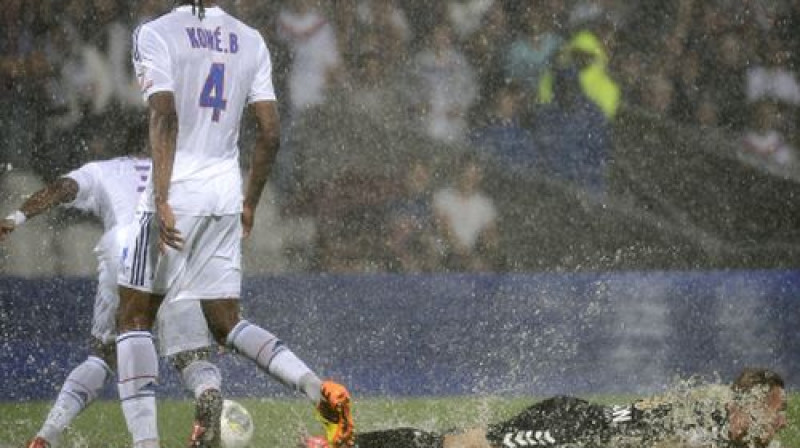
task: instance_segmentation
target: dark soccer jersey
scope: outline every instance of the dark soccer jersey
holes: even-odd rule
[[[675,438],[688,442],[690,446],[728,446],[725,437],[727,425],[725,413],[719,411],[719,400],[697,400],[697,396],[690,400],[639,402],[623,406],[605,406],[588,402],[579,398],[559,396],[534,404],[509,420],[488,426],[487,438],[493,447],[504,448],[535,446],[598,448],[648,447],[660,441]]]

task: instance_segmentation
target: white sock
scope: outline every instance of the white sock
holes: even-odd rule
[[[210,389],[221,390],[221,375],[218,367],[209,361],[201,360],[196,360],[187,365],[181,372],[182,378],[185,388],[193,393],[195,398],[199,398],[202,393]]]
[[[228,335],[227,344],[248,358],[255,361],[257,365],[284,384],[307,395],[315,403],[319,401],[321,381],[317,377],[306,365],[273,334],[262,328],[242,319]]]
[[[117,341],[118,371],[118,388],[123,411],[129,431],[132,436],[135,448],[154,447],[159,447],[157,425],[155,392],[152,388],[157,384],[158,374],[158,359],[152,336],[148,331],[131,331],[118,336]]]
[[[111,370],[103,360],[93,356],[89,358],[70,372],[58,396],[37,436],[44,438],[52,445],[56,445],[65,429],[83,409],[95,400],[107,380],[112,374]]]
[[[299,385],[300,389],[310,400],[316,404],[320,402],[322,398],[321,390],[322,381],[314,372],[310,371],[301,377],[300,376]]]

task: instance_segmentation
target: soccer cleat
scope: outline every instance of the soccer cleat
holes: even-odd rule
[[[26,448],[50,448],[50,444],[44,438],[40,437],[37,436],[26,445]]]
[[[317,406],[317,414],[324,427],[329,448],[335,448],[352,447],[355,443],[354,427],[350,407],[350,396],[348,391],[343,385],[330,381],[325,381],[321,387],[321,391],[322,399]]]
[[[219,448],[221,445],[221,434],[220,421],[223,405],[223,400],[220,390],[210,389],[203,392],[196,400],[195,419],[189,441],[188,448]]]

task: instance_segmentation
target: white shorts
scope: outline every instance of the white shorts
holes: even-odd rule
[[[159,231],[153,213],[142,213],[138,228],[131,232],[123,248],[118,283],[126,287],[165,296],[165,303],[182,300],[193,300],[239,298],[241,289],[241,245],[242,229],[240,215],[208,216],[176,215],[176,226],[184,239],[183,250],[168,248],[163,255],[158,249]]]
[[[159,346],[159,351],[162,356],[171,356],[182,351],[199,349],[217,345],[210,333],[199,302],[195,301],[186,301],[177,303],[164,303],[158,313],[155,331]],[[117,268],[119,258],[112,254],[120,252],[118,242],[125,241],[125,228],[114,229],[118,234],[118,238],[105,238],[101,241],[102,247],[98,246],[99,276],[94,306],[91,334],[104,344],[114,344],[117,335],[116,316],[119,300],[117,279],[118,275]],[[165,322],[174,322],[166,326]]]

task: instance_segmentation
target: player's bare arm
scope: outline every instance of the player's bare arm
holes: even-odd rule
[[[0,241],[3,241],[17,227],[18,223],[43,213],[56,206],[73,201],[77,196],[79,189],[78,183],[72,179],[67,177],[63,177],[56,180],[44,188],[36,192],[23,202],[19,209],[12,215],[0,221]]]
[[[179,250],[183,247],[183,240],[178,230],[175,226],[175,218],[171,207],[168,202],[169,198],[169,188],[171,181],[175,157],[178,126],[178,119],[173,92],[161,92],[151,95],[148,100],[150,111],[150,132],[149,137],[152,156],[154,195],[160,231],[160,245],[162,252],[168,247]]]
[[[280,122],[278,110],[274,101],[260,101],[253,103],[250,107],[256,117],[259,128],[254,150],[252,154],[249,173],[246,181],[246,185],[242,216],[243,232],[244,238],[250,235],[254,222],[254,213],[261,196],[273,164],[280,146]]]

